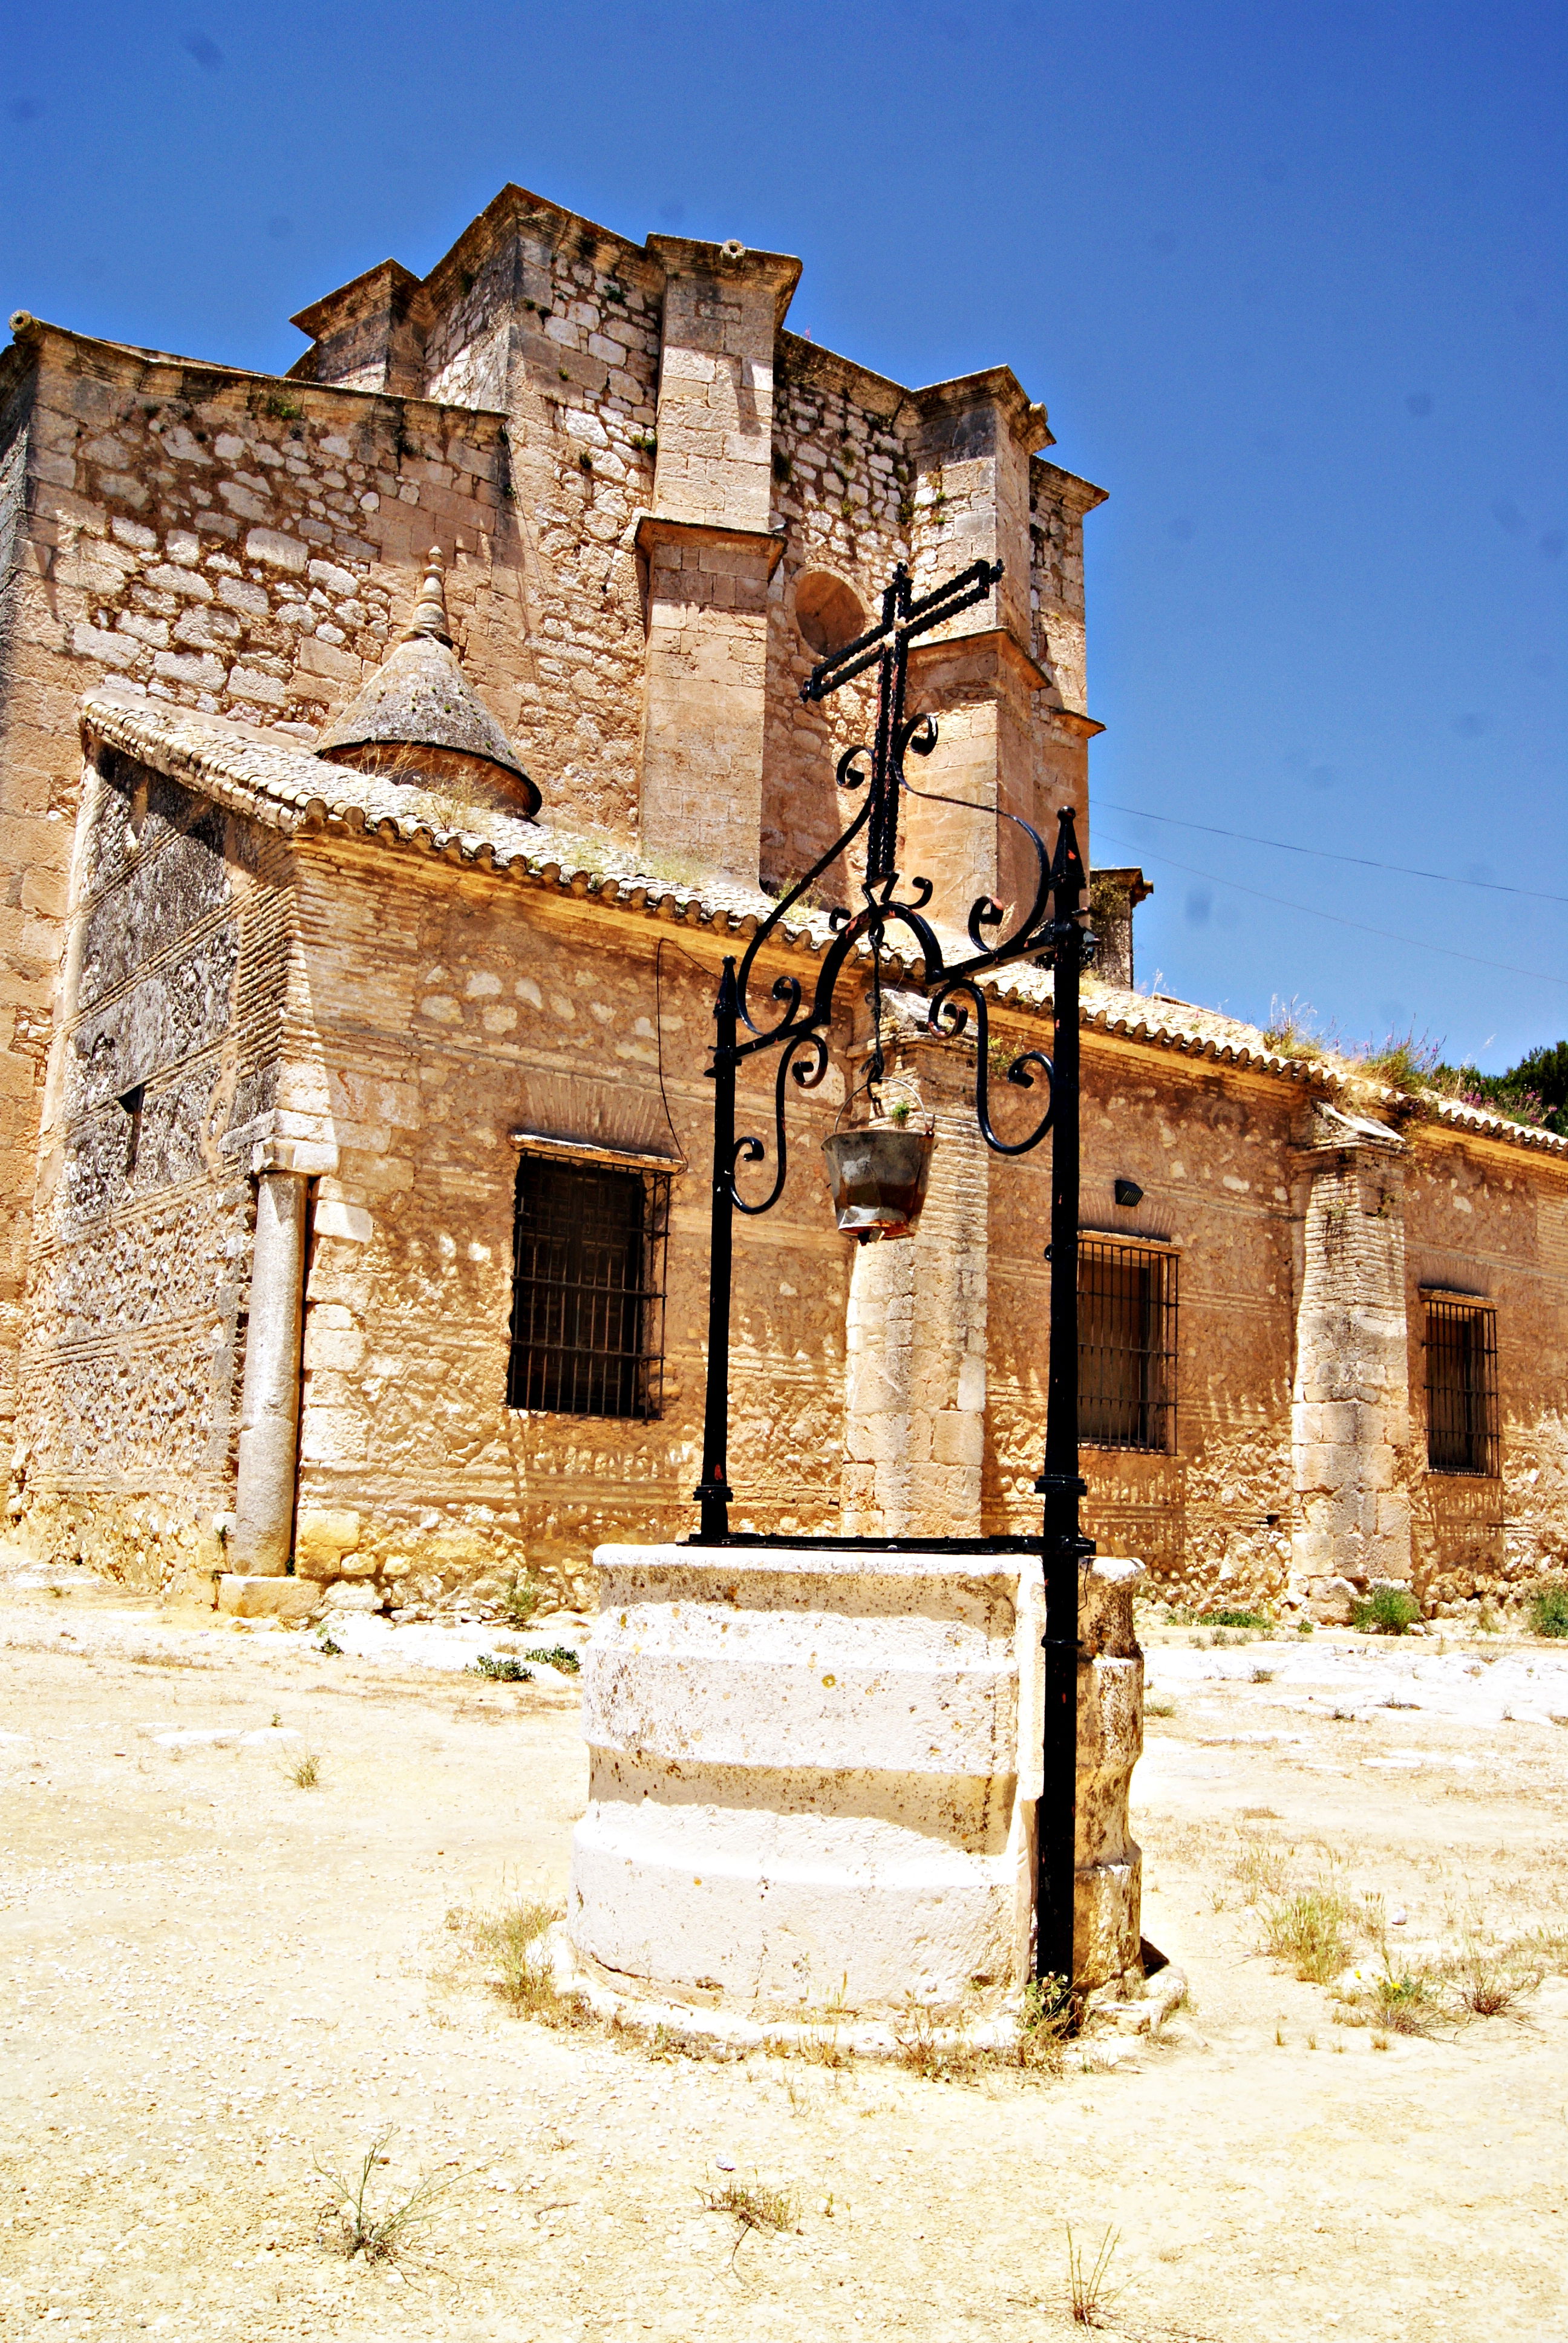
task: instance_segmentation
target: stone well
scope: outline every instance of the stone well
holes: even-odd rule
[[[601,1613],[585,1658],[584,1726],[591,1758],[589,1805],[575,1834],[568,1930],[587,1975],[624,1993],[768,2023],[826,2008],[872,2020],[917,2001],[983,2017],[1001,2014],[1031,1973],[1033,1860],[1043,1709],[1043,1585],[1039,1554],[668,1544],[599,1548]],[[1103,1561],[1081,1574],[1076,1979],[1085,1989],[1140,1974],[1140,1853],[1128,1834],[1128,1785],[1141,1744],[1142,1664],[1131,1614],[1139,1564]]]

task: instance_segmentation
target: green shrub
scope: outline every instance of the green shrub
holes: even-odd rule
[[[531,1682],[533,1678],[531,1670],[511,1656],[498,1656],[486,1653],[477,1655],[475,1661],[465,1672],[487,1679],[508,1682]]]
[[[543,1591],[530,1576],[515,1574],[508,1587],[502,1602],[503,1613],[509,1625],[516,1629],[526,1626],[538,1607]]]
[[[1568,1637],[1568,1581],[1559,1579],[1545,1582],[1532,1593],[1527,1605],[1533,1630],[1539,1635],[1553,1638]]]
[[[1274,1625],[1271,1617],[1265,1612],[1241,1608],[1224,1608],[1218,1611],[1204,1614],[1204,1623],[1221,1626],[1268,1630]]]
[[[1382,1584],[1374,1588],[1370,1594],[1352,1607],[1352,1624],[1358,1629],[1371,1633],[1402,1634],[1421,1618],[1420,1605],[1407,1588],[1397,1584]]]
[[[580,1660],[577,1652],[569,1647],[558,1644],[550,1647],[528,1649],[522,1654],[523,1659],[544,1664],[567,1674],[580,1673]]]

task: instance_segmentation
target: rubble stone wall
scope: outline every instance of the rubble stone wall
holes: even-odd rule
[[[1410,1151],[1403,1181],[1413,1585],[1427,1605],[1513,1595],[1542,1574],[1568,1571],[1568,1177],[1562,1168],[1497,1147],[1462,1142],[1432,1124],[1417,1123],[1406,1132]],[[1501,1473],[1493,1479],[1426,1471],[1427,1373],[1423,1288],[1476,1296],[1495,1305]]]
[[[376,850],[319,847],[301,856],[302,984],[315,1005],[325,1103],[322,1129],[337,1149],[337,1172],[319,1182],[307,1301],[300,1506],[301,1538],[319,1513],[355,1516],[352,1567],[416,1611],[462,1584],[494,1598],[518,1573],[535,1577],[554,1602],[582,1594],[593,1544],[614,1535],[686,1533],[700,1460],[712,1090],[703,1077],[721,948],[715,940]],[[668,1249],[663,1409],[654,1422],[519,1413],[506,1405],[518,1131],[675,1157]],[[737,1526],[818,1531],[836,1524],[839,1486],[848,1250],[833,1226],[819,1144],[842,1097],[833,1079],[789,1106],[791,1164],[783,1202],[765,1219],[737,1222],[729,1460]],[[740,1127],[772,1141],[772,1084],[769,1071],[743,1083]]]
[[[1290,1391],[1296,1312],[1288,1157],[1301,1103],[1286,1086],[1231,1071],[1204,1071],[1176,1056],[1120,1046],[1085,1031],[1082,1051],[1082,1228],[1109,1237],[1166,1240],[1177,1254],[1179,1302],[1176,1443],[1173,1453],[1083,1446],[1084,1525],[1103,1555],[1142,1559],[1154,1594],[1201,1604],[1282,1598],[1289,1580],[1292,1509]],[[1022,1531],[1039,1517],[1032,1483],[1043,1449],[1049,1313],[1050,1141],[1030,1157],[992,1163],[986,1530]],[[1115,1204],[1113,1182],[1131,1178],[1145,1192],[1133,1211]]]

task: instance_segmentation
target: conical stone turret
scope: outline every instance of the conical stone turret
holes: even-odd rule
[[[467,792],[480,801],[533,815],[540,804],[539,793],[518,761],[502,729],[465,677],[448,633],[441,553],[432,548],[410,622],[386,659],[347,708],[329,719],[315,747],[318,755],[361,770],[385,773],[417,787]]]

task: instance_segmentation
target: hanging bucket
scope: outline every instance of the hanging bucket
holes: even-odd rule
[[[834,1133],[823,1141],[832,1201],[839,1229],[864,1242],[911,1236],[924,1200],[934,1140],[931,1132],[889,1125]]]

